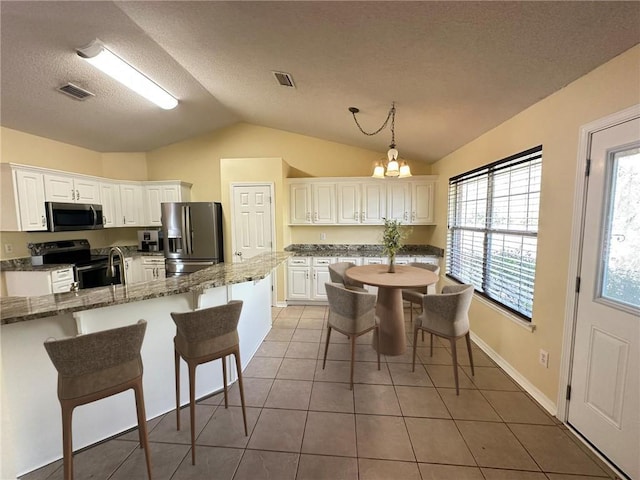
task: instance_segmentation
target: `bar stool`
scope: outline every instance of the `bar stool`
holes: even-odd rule
[[[223,381],[225,408],[228,408],[226,369],[225,359],[229,355],[233,354],[235,358],[245,431],[248,436],[244,395],[237,326],[242,308],[243,301],[231,301],[227,304],[185,313],[170,313],[177,327],[174,345],[176,392],[176,407],[177,427],[180,431],[180,357],[184,359],[188,366],[189,382],[190,412],[191,441],[192,451],[192,465],[195,465],[195,372],[197,366],[218,359],[222,359]]]
[[[72,415],[75,407],[114,395],[130,389],[134,389],[138,424],[140,444],[144,449],[148,478],[152,479],[145,409],[143,396],[142,379],[143,366],[140,352],[146,328],[146,321],[140,320],[137,324],[59,340],[51,339],[44,342],[44,346],[54,366],[58,372],[58,397],[61,405],[62,415],[64,480],[73,480]]]

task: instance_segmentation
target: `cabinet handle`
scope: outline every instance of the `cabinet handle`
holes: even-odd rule
[[[309,274],[310,273],[306,272],[306,279],[309,279]]]
[[[306,215],[306,220],[310,222],[311,220],[311,216],[310,212],[307,212]]]
[[[314,214],[314,219],[317,223],[319,216],[318,218],[318,214],[316,211]]]
[[[79,200],[80,199],[79,190],[76,189],[76,200]]]
[[[360,221],[364,221],[366,218],[366,211],[362,211],[360,218]]]
[[[415,221],[416,219],[416,212],[414,212],[416,211],[412,212],[412,221]]]
[[[404,213],[404,217],[403,217],[406,222],[408,219],[408,213],[406,210]]]
[[[45,216],[43,216],[41,217],[42,225],[43,226],[45,226],[46,223]]]
[[[72,200],[75,200],[75,193],[74,189],[71,190],[72,194]]]
[[[126,224],[126,218],[127,217],[123,216],[123,224]]]
[[[354,220],[356,220],[357,222],[358,218],[358,212],[355,212],[354,215]]]
[[[103,215],[103,224],[107,224],[107,220],[106,216]]]

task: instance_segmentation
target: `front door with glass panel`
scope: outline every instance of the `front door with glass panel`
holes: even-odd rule
[[[578,298],[568,422],[630,478],[640,479],[640,204],[640,118],[592,134],[591,147],[591,170],[588,182],[580,273],[580,290]]]

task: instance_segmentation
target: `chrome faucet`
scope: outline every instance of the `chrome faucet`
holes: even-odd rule
[[[124,257],[122,250],[118,247],[111,247],[109,251],[108,260],[108,276],[115,277],[116,275],[114,263],[114,256],[116,255],[120,257],[120,270],[121,284],[123,285],[127,284],[126,277],[126,269]]]

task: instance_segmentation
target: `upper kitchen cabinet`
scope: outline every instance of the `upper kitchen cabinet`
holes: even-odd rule
[[[404,224],[410,224],[411,200],[411,185],[407,182],[400,182],[393,180],[389,180],[387,188],[387,211],[386,218],[392,220],[396,220],[400,221]]]
[[[144,182],[145,222],[145,226],[161,226],[161,203],[166,202],[181,202],[190,201],[190,190],[192,185],[186,182],[174,181],[159,181],[157,182]]]
[[[386,205],[387,201],[386,192],[386,186],[383,182],[375,181],[369,181],[367,182],[341,182],[337,183],[337,223],[342,224],[382,224],[386,213]]]
[[[110,228],[123,226],[123,217],[121,211],[121,205],[120,188],[119,183],[102,181],[104,182],[100,182],[100,196],[103,209],[103,222],[105,228]]]
[[[132,226],[143,226],[144,212],[143,204],[144,188],[141,182],[136,182],[126,183],[122,182],[120,184],[120,192],[122,219],[122,225],[127,227]]]
[[[45,199],[46,201],[70,203],[100,204],[100,183],[98,179],[87,177],[68,175],[62,175],[50,173],[44,173]]]
[[[411,224],[417,225],[424,224],[435,224],[434,208],[434,204],[436,183],[436,179],[420,179],[422,180],[411,181]]]
[[[47,229],[46,221],[44,181],[42,172],[37,169],[31,169],[6,163],[2,163],[1,187],[0,192],[1,204],[0,231],[43,231]]]
[[[290,224],[320,224],[325,225],[336,224],[336,184],[323,182],[319,183],[303,182],[290,184]]]

